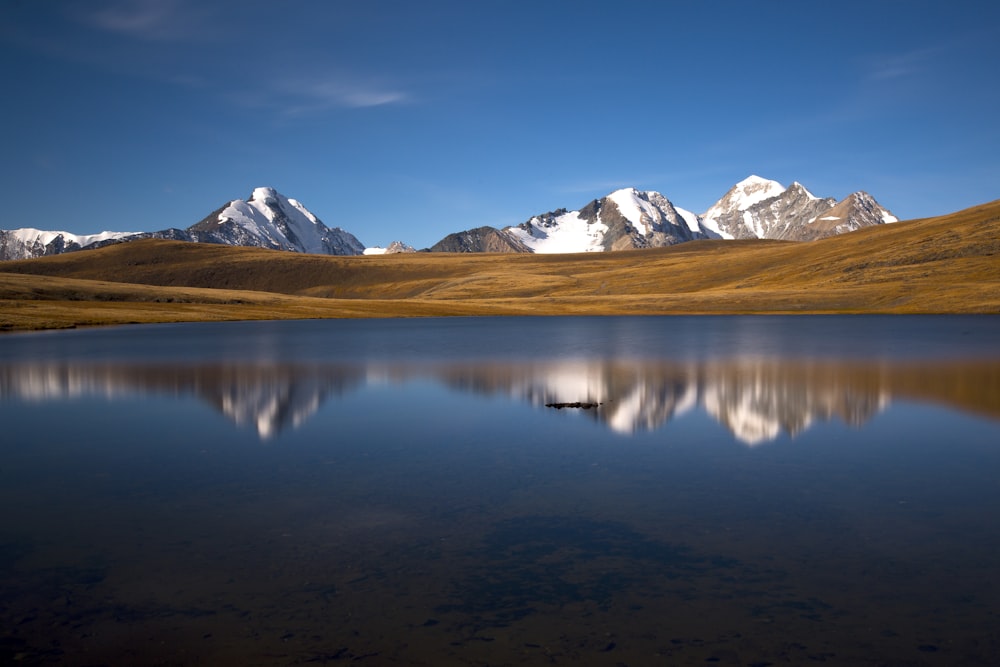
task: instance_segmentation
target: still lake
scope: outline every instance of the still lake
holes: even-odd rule
[[[788,664],[995,665],[1000,655],[1000,317],[826,317],[470,318],[155,325],[1,336],[0,346],[0,663],[35,665],[567,665]]]

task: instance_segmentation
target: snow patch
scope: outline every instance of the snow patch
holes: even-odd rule
[[[736,210],[744,211],[760,202],[780,195],[786,188],[778,182],[752,175],[736,185],[731,192],[733,194],[732,203],[736,205]]]
[[[729,240],[733,239],[735,237],[730,233],[724,231],[719,227],[717,218],[701,218],[701,225],[702,231],[711,237]]]
[[[520,227],[510,227],[505,230],[537,253],[542,254],[592,252],[603,251],[602,241],[609,227],[602,222],[591,223],[580,217],[578,211],[572,211],[556,217],[551,223],[542,225],[539,218],[532,218],[528,223],[532,231],[530,232]]]
[[[31,246],[37,243],[43,246],[47,245],[61,236],[65,243],[77,243],[81,248],[95,243],[108,240],[118,239],[134,235],[137,232],[120,232],[104,231],[96,234],[84,235],[79,235],[63,231],[45,231],[32,228],[20,228],[7,232],[20,243]]]
[[[655,208],[647,199],[642,198],[633,187],[612,192],[607,198],[614,202],[623,216],[636,228],[648,232],[648,224],[642,224],[642,218],[644,213],[650,221],[658,219]]]
[[[681,217],[689,229],[693,233],[700,233],[703,231],[698,216],[692,212],[675,206],[674,208]],[[721,235],[721,233],[717,229],[716,231]]]

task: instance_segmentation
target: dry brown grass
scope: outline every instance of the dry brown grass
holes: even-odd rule
[[[570,255],[458,255],[422,253],[365,257],[332,257],[169,241],[141,241],[52,257],[0,263],[0,329],[29,329],[98,324],[203,320],[472,315],[799,313],[1000,313],[1000,205],[997,201],[947,216],[877,227],[810,243],[750,242],[696,242],[652,250]]]

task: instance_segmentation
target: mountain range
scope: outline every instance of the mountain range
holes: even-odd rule
[[[797,182],[786,188],[776,181],[750,176],[734,186],[705,213],[698,215],[675,205],[660,193],[629,188],[616,191],[575,211],[562,209],[534,216],[522,224],[498,230],[487,227],[453,234],[432,247],[432,251],[459,252],[518,252],[559,253],[620,250],[666,246],[699,239],[765,239],[808,241],[875,225],[896,222],[896,218],[866,192],[856,192],[839,202],[833,198],[818,198]]]
[[[752,175],[735,185],[701,216],[677,206],[660,193],[626,188],[592,201],[578,210],[559,209],[533,216],[522,224],[502,228],[480,227],[451,234],[427,249],[432,252],[569,253],[659,247],[701,239],[770,239],[808,241],[897,220],[868,193],[856,192],[839,202],[831,198],[818,198],[797,182],[786,188],[777,182]],[[105,232],[89,235],[24,228],[0,231],[0,259],[26,259],[140,239],[152,238],[255,247],[327,255],[349,255],[412,252],[413,248],[398,241],[385,248],[366,248],[354,235],[340,228],[330,228],[298,201],[287,197],[268,187],[256,188],[247,200],[234,199],[186,229],[173,228],[151,232]]]
[[[85,236],[26,228],[0,232],[0,259],[23,259],[93,248],[126,241],[150,238],[254,247],[327,255],[356,255],[364,253],[365,247],[355,236],[339,228],[330,228],[295,199],[288,198],[269,187],[255,188],[247,200],[233,200],[186,229],[169,229],[152,232],[107,232]]]

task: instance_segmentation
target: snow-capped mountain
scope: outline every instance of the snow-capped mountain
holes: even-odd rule
[[[343,255],[363,254],[364,246],[352,234],[338,228],[330,229],[299,202],[286,197],[270,187],[255,188],[249,200],[234,200],[196,224],[188,228],[187,232],[197,241],[232,245],[251,246],[316,254]]]
[[[534,216],[524,223],[499,230],[489,227],[452,234],[429,250],[447,252],[512,252],[565,253],[603,251],[666,246],[698,239],[772,239],[807,241],[879,224],[895,222],[896,218],[865,192],[854,193],[838,203],[834,198],[818,198],[798,182],[786,187],[776,181],[752,175],[734,186],[701,216],[697,215],[674,204],[660,193],[629,188],[616,191],[577,210],[560,209]]]
[[[32,228],[23,228],[12,230],[0,230],[0,259],[25,259],[73,251],[88,247],[94,247],[133,236],[135,233],[106,231],[98,234],[86,235],[78,235],[62,231],[44,231]]]
[[[0,259],[24,259],[102,246],[111,243],[148,238],[153,238],[257,247],[306,253],[337,255],[358,255],[364,253],[364,245],[353,235],[339,228],[330,228],[298,201],[286,197],[270,187],[255,188],[247,200],[232,200],[199,222],[185,229],[169,229],[152,232],[106,232],[85,236],[59,232],[45,232],[33,229],[0,230]]]
[[[735,185],[718,201],[701,216],[705,223],[721,234],[726,238],[734,238],[733,234],[720,228],[719,219],[725,219],[728,223],[728,218],[735,214],[740,214],[760,202],[779,196],[785,189],[780,183],[752,175],[746,179]]]
[[[416,252],[415,248],[398,240],[392,242],[386,247],[368,247],[364,249],[364,255],[383,255],[405,253],[411,253]]]
[[[503,228],[480,227],[450,234],[428,249],[433,252],[571,253],[659,247],[700,239],[772,239],[808,241],[897,220],[868,193],[856,192],[839,202],[831,198],[818,198],[797,181],[787,188],[775,181],[752,175],[734,186],[701,216],[680,207],[658,192],[624,188],[592,201],[578,210],[559,209],[532,217],[522,224]],[[329,228],[299,202],[284,196],[271,187],[256,188],[247,200],[233,200],[189,228],[136,233],[114,232],[86,235],[28,229],[0,230],[0,259],[25,259],[142,238],[156,238],[247,246],[332,255],[360,255],[367,250],[355,236],[339,228]],[[387,254],[414,250],[397,241],[387,249],[371,248],[367,254]]]
[[[611,193],[602,199],[592,201],[578,211],[559,210],[535,216],[519,226],[505,228],[503,232],[514,237],[535,253],[570,253],[666,246],[696,239],[712,238],[711,232],[700,224],[698,216],[674,206],[666,197],[655,191],[641,192],[631,187]]]
[[[786,188],[779,183],[756,176],[751,176],[734,186],[702,216],[702,224],[727,238],[744,239],[812,240],[874,225],[895,222],[896,218],[866,193],[860,192],[850,195],[839,203],[833,198],[818,198],[797,181]]]

